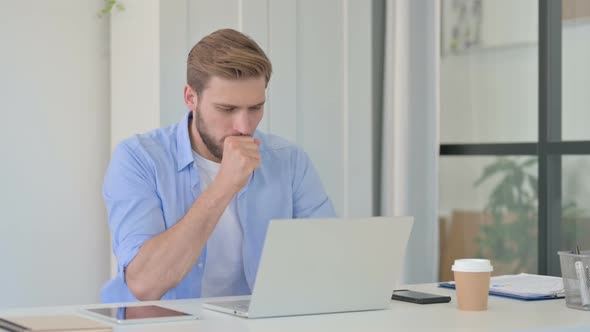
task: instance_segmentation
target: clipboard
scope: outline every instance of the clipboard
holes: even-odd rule
[[[525,301],[535,301],[546,300],[561,299],[565,297],[562,293],[558,293],[550,295],[546,295],[528,294],[529,295],[514,294],[496,291],[490,289],[489,294],[490,295],[501,297],[508,298]],[[444,282],[437,285],[442,288],[455,289],[455,282]]]
[[[563,279],[559,277],[521,273],[516,275],[507,275],[491,277],[489,294],[491,295],[509,298],[526,301],[535,301],[542,300],[561,299],[565,297]],[[455,289],[455,282],[447,282],[439,283],[439,287]]]

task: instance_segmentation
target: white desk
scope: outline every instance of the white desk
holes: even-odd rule
[[[114,331],[140,331],[144,332],[157,331],[233,331],[237,332],[244,331],[254,332],[265,331],[273,332],[306,331],[389,331],[516,331],[543,328],[579,326],[574,331],[590,330],[590,312],[566,308],[564,299],[529,302],[490,296],[489,310],[481,312],[465,312],[457,310],[454,290],[438,288],[435,284],[408,285],[409,289],[452,296],[451,303],[440,304],[420,305],[396,301],[391,301],[391,308],[387,310],[291,317],[258,319],[245,319],[201,309],[201,299],[152,302],[163,306],[200,315],[201,319],[196,321],[158,324],[115,326]],[[0,315],[20,315],[66,313],[77,313],[82,306],[70,306],[66,307],[53,307],[1,310]]]

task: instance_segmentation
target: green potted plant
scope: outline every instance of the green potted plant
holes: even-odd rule
[[[490,215],[490,223],[481,225],[480,233],[477,239],[479,247],[479,256],[491,258],[501,273],[536,272],[537,259],[538,182],[538,178],[533,172],[536,168],[537,158],[520,159],[503,157],[498,157],[494,162],[485,167],[480,177],[475,182],[473,186],[477,187],[487,182],[498,179],[491,191],[484,212]]]
[[[479,250],[478,255],[492,259],[500,274],[509,274],[523,272],[535,273],[537,269],[538,233],[538,178],[535,171],[537,167],[537,158],[516,158],[498,157],[490,164],[485,167],[480,177],[475,181],[474,186],[479,187],[484,183],[497,181],[490,193],[484,211],[489,217],[489,223],[481,225],[479,234],[477,238]],[[572,243],[575,239],[578,222],[584,213],[574,202],[563,202],[562,207],[561,241],[565,244]]]

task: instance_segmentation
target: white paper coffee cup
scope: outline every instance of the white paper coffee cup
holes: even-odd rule
[[[488,296],[491,273],[493,268],[488,259],[457,259],[452,267],[454,273],[457,296],[457,302],[460,310],[475,311],[486,310],[488,305]]]

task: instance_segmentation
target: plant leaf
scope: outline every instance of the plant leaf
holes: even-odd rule
[[[534,197],[537,198],[538,196],[538,180],[536,177],[529,174],[527,177],[529,184],[531,187],[534,194],[533,198]]]
[[[474,186],[476,187],[478,186],[490,177],[495,174],[499,172],[504,171],[510,168],[510,164],[509,166],[510,161],[505,158],[500,157],[493,163],[485,167],[482,174],[479,179],[478,179],[474,182]]]
[[[523,168],[530,166],[537,163],[538,160],[535,156],[524,161],[520,164],[520,167]]]

